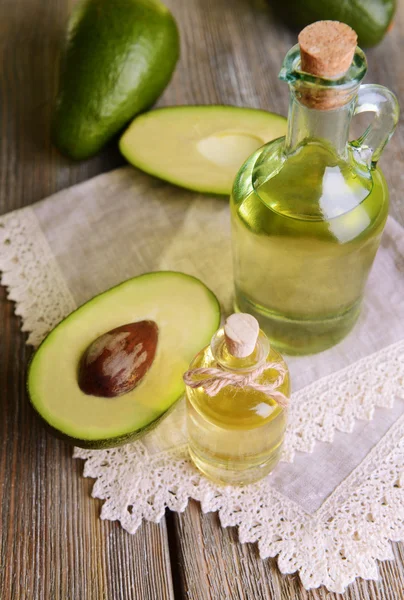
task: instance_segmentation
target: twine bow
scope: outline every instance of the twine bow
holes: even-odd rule
[[[200,368],[189,370],[184,374],[183,379],[186,385],[192,388],[202,387],[208,396],[215,396],[220,390],[229,385],[240,388],[247,387],[262,392],[276,401],[281,408],[287,408],[290,400],[281,392],[278,389],[285,379],[286,371],[282,364],[276,363],[266,363],[253,371],[246,373],[240,374],[228,371],[218,368]],[[272,383],[259,384],[256,380],[266,369],[273,369],[279,372],[279,377]]]

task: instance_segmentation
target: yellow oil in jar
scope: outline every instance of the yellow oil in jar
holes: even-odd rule
[[[228,385],[211,398],[202,387],[194,389],[187,387],[187,424],[190,456],[198,468],[210,478],[221,483],[242,485],[256,481],[271,471],[279,460],[286,426],[286,412],[273,399],[262,392],[248,387],[240,388]],[[238,359],[231,356],[222,344],[220,351],[220,362],[230,370],[235,370],[239,373],[251,369],[257,359],[258,347],[250,357]],[[199,353],[191,365],[190,369],[209,368],[218,364],[210,346]],[[256,379],[260,383],[273,383],[279,376],[277,369],[267,369]],[[268,363],[278,363],[287,370],[286,364],[277,351],[271,349],[265,358]],[[287,374],[278,389],[288,397],[290,389],[289,375]],[[267,337],[261,332],[259,340]]]
[[[275,346],[287,354],[308,354],[323,350],[338,342],[350,331],[358,316],[367,278],[379,245],[388,212],[388,190],[382,174],[378,169],[368,172],[354,164],[353,154],[343,162],[328,145],[318,142],[306,143],[283,162],[283,140],[281,139],[262,148],[246,162],[236,179],[231,203],[236,309],[254,315]],[[263,167],[253,186],[253,170],[261,159]]]

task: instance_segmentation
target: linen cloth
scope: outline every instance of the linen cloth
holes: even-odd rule
[[[187,454],[183,402],[179,404],[154,432],[136,443],[108,451],[76,450],[76,456],[87,460],[84,474],[98,479],[92,494],[105,499],[101,518],[119,519],[124,528],[133,533],[144,518],[157,521],[163,517],[165,508],[184,510],[190,496],[201,502],[203,511],[218,510],[223,525],[239,525],[240,541],[258,541],[261,557],[278,555],[278,564],[283,573],[298,571],[306,588],[323,585],[339,593],[357,576],[377,579],[377,559],[393,558],[389,540],[404,540],[404,230],[390,217],[369,281],[359,322],[347,338],[335,347],[317,355],[301,358],[287,357],[294,391],[282,464],[262,482],[243,488],[222,487],[207,481],[192,467]],[[163,183],[127,166],[70,188],[32,206],[0,217],[0,263],[3,279],[30,335],[28,342],[37,345],[54,325],[83,302],[126,279],[150,270],[177,270],[199,277],[218,297],[225,313],[231,312],[232,288],[229,211],[227,199],[196,194]]]

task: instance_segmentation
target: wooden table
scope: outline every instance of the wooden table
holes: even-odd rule
[[[187,598],[194,600],[241,599],[245,600],[328,599],[404,599],[404,545],[394,545],[395,561],[380,564],[380,583],[356,581],[342,597],[321,589],[308,592],[301,586],[298,576],[281,576],[274,560],[260,560],[255,545],[240,545],[235,529],[221,529],[216,514],[203,515],[194,501],[182,515],[168,513],[159,525],[145,522],[135,535],[129,535],[116,523],[99,520],[100,501],[90,498],[92,481],[82,478],[83,462],[72,460],[71,448],[47,434],[37,422],[28,404],[25,389],[25,372],[32,350],[25,345],[26,335],[20,332],[21,323],[1,287],[0,292],[1,333],[0,338],[0,492],[1,496],[0,599],[104,600]],[[51,145],[49,137],[51,107],[56,87],[58,56],[70,2],[66,0],[0,0],[0,88],[1,92],[0,213],[28,205],[54,192],[124,163],[114,143],[93,159],[76,165],[61,157]],[[224,103],[265,108],[287,114],[287,86],[277,80],[277,74],[286,51],[296,40],[296,36],[274,23],[266,2],[257,0],[165,0],[178,20],[182,38],[182,57],[173,80],[160,104],[197,104]],[[379,47],[368,52],[371,69],[367,80],[383,84],[396,92],[404,105],[404,63],[404,7],[401,3],[394,29]],[[404,205],[400,196],[404,188],[404,129],[401,125],[381,161],[392,191],[392,214],[404,224]]]

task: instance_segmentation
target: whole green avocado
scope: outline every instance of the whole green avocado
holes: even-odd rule
[[[396,0],[281,0],[272,0],[271,5],[273,12],[289,25],[300,29],[317,20],[336,20],[344,22],[353,28],[358,35],[358,42],[360,46],[369,47],[378,44],[384,36],[393,18],[396,7]]]
[[[73,10],[68,26],[66,47],[62,56],[59,86],[52,126],[53,142],[62,153],[76,160],[88,158],[93,155],[130,120],[137,114],[151,106],[165,89],[172,75],[179,56],[179,35],[175,20],[167,8],[158,0],[79,0]]]

